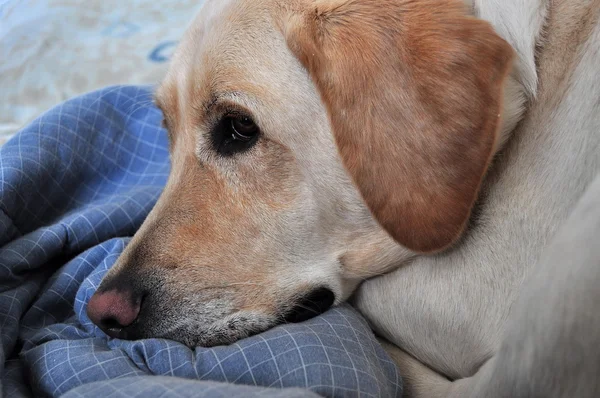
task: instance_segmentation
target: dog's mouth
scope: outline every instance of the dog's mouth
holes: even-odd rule
[[[205,317],[202,322],[198,317],[191,316],[181,317],[177,314],[168,322],[153,323],[146,314],[150,313],[148,300],[144,300],[141,306],[140,316],[129,324],[124,325],[116,319],[108,318],[103,320],[100,324],[103,331],[111,337],[127,340],[133,340],[144,338],[160,337],[178,341],[190,347],[202,346],[207,347],[234,343],[236,341],[265,331],[281,323],[296,323],[303,322],[322,314],[332,307],[335,301],[335,295],[330,289],[323,287],[318,287],[301,296],[292,306],[277,315],[250,311],[236,311],[227,315],[223,312],[221,318],[208,321]]]
[[[167,333],[164,337],[179,341],[191,347],[198,346],[208,347],[233,343],[238,340],[258,334],[283,323],[298,323],[306,321],[324,313],[331,308],[335,301],[335,295],[329,288],[319,287],[302,296],[290,309],[284,312],[284,316],[275,317],[271,315],[246,313],[234,313],[206,328],[190,325]]]
[[[322,314],[328,310],[333,304],[335,300],[335,295],[329,288],[321,287],[312,291],[300,299],[287,313],[284,318],[284,321],[290,323],[297,323],[305,321]]]

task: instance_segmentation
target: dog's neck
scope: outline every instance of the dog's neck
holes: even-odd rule
[[[522,118],[525,112],[525,108],[527,100],[526,91],[522,84],[518,82],[518,71],[514,68],[504,83],[504,94],[501,118],[501,124],[498,131],[498,135],[494,151],[494,155],[501,150],[509,139],[518,123]]]
[[[516,43],[510,39],[511,35],[505,28],[506,24],[501,23],[503,7],[489,7],[480,0],[463,0],[470,14],[478,18],[488,21],[500,36],[504,38],[515,50],[515,58],[513,62],[513,68],[504,85],[504,97],[499,130],[494,154],[501,150],[511,136],[517,124],[523,117],[527,100],[535,96],[537,77],[535,73],[535,61],[533,52],[524,52],[521,43]]]

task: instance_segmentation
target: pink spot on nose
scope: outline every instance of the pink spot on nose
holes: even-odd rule
[[[140,312],[141,298],[137,298],[133,297],[132,293],[127,291],[123,292],[118,290],[111,290],[104,292],[96,292],[91,298],[88,303],[87,310],[87,314],[91,321],[98,326],[107,334],[112,337],[118,337],[121,333],[122,329],[132,324],[137,318]]]

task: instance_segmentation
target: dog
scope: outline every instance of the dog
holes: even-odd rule
[[[172,168],[166,187],[150,214],[88,303],[87,316],[111,337],[130,339],[157,337],[174,339],[191,346],[229,343],[284,322],[303,321],[349,299],[365,316],[399,366],[409,396],[595,396],[598,392],[600,316],[592,311],[600,276],[597,247],[581,245],[592,237],[578,230],[578,225],[589,224],[586,233],[598,231],[599,208],[592,183],[600,168],[599,0],[505,0],[208,0],[182,39],[155,97],[169,135]]]

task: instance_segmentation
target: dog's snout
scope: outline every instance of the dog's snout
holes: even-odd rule
[[[91,321],[103,330],[109,336],[115,338],[125,338],[125,334],[124,329],[134,323],[138,316],[140,311],[142,300],[142,296],[136,294],[131,291],[125,291],[117,289],[106,291],[96,292],[88,302],[87,314]]]
[[[303,297],[298,302],[285,317],[285,321],[293,323],[302,322],[326,312],[333,304],[335,300],[335,295],[329,288],[319,287]]]

